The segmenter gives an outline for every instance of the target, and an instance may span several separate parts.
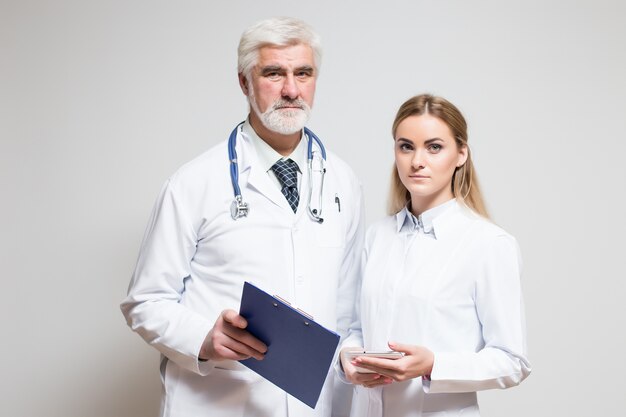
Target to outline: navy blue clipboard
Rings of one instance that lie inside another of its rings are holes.
[[[240,361],[241,363],[310,407],[315,408],[339,342],[340,336],[318,324],[301,312],[280,299],[272,296],[249,283],[245,281],[241,300],[240,313],[248,322],[247,330],[267,345],[268,349],[264,359],[260,361],[253,358]]]

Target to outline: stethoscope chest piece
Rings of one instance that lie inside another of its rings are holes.
[[[231,216],[233,220],[236,220],[243,217],[247,217],[249,212],[249,208],[248,203],[242,201],[241,195],[240,195],[235,198],[231,204]]]

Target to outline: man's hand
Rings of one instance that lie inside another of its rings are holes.
[[[213,327],[206,337],[200,350],[199,359],[206,360],[243,360],[252,357],[258,360],[262,360],[267,349],[266,345],[246,331],[247,321],[234,310],[224,310],[217,319]]]

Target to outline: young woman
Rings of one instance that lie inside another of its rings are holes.
[[[520,283],[521,262],[517,243],[513,237],[489,221],[478,185],[467,141],[467,127],[464,117],[454,105],[442,98],[420,94],[401,105],[393,124],[395,158],[390,203],[391,215],[370,228],[366,239],[362,288],[357,320],[343,346],[341,360],[343,377],[357,386],[352,409],[352,417],[465,416],[480,416],[475,391],[516,386],[530,374],[530,364],[527,358],[524,313]],[[345,352],[369,350],[385,351],[389,349],[404,353],[400,360],[350,355]]]

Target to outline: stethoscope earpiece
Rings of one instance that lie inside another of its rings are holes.
[[[318,216],[317,217],[318,213],[317,209],[313,209],[312,211],[311,209],[311,214],[318,223],[323,223],[324,219]]]

